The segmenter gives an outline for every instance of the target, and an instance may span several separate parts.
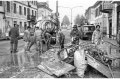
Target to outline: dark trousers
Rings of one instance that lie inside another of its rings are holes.
[[[14,53],[17,51],[18,43],[18,38],[11,38],[10,40],[11,48],[11,52],[15,52]]]
[[[18,42],[18,38],[12,38],[10,39],[10,43],[11,55],[11,64],[16,65],[17,65],[18,62],[16,61],[17,57],[16,52],[17,52]]]
[[[63,39],[60,40],[59,38],[60,48],[63,49],[64,47],[64,39],[62,40]]]
[[[35,42],[33,41],[28,43],[28,48],[27,48],[29,52],[30,50],[30,49]]]

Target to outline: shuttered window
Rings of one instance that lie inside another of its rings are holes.
[[[10,12],[10,3],[11,2],[7,1],[7,12]]]

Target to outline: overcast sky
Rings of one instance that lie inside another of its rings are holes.
[[[86,9],[94,4],[97,0],[58,0],[58,5],[60,6],[74,8],[72,7],[76,7],[76,8],[72,9],[72,20],[73,18],[72,22],[73,21],[76,15],[79,14],[81,15],[84,14]],[[65,8],[59,7],[60,21],[61,21],[65,14],[66,15],[69,17],[69,18],[71,22],[71,10],[69,8]],[[49,6],[53,11],[54,13],[56,10],[56,0],[38,0],[39,2],[43,2],[48,1],[49,5]],[[75,6],[80,6],[82,7],[77,7]]]

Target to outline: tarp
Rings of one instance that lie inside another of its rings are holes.
[[[83,77],[84,77],[84,73],[86,68],[86,63],[85,56],[84,49],[81,49],[77,50],[74,54],[74,65],[75,65],[78,76]]]
[[[46,52],[43,56],[41,56],[43,59],[42,63],[38,66],[38,68],[46,72],[47,73],[57,75],[55,76],[60,76],[66,73],[67,73],[75,68],[75,67],[71,65],[64,62],[60,61],[57,55],[57,54],[59,50],[60,49],[55,50],[57,49],[50,49],[50,50]]]

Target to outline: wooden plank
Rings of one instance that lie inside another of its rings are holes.
[[[47,69],[46,68],[46,67],[41,64],[37,66],[39,69],[45,72],[50,75],[53,75],[53,73],[52,73]]]
[[[88,54],[86,54],[87,60],[88,60],[88,64],[94,68],[107,77],[110,78],[112,77],[110,72],[109,68],[98,61],[93,58],[93,57]]]
[[[60,76],[63,75],[76,68],[75,67],[71,65],[61,61],[62,63],[61,63],[63,66],[60,66],[60,64],[58,65],[58,64],[53,64],[53,66],[54,68],[51,68],[51,66],[50,65],[44,64],[47,67],[47,69],[49,69],[49,71],[51,71],[52,73],[55,74],[56,76],[58,76],[58,77]],[[62,63],[63,63],[63,64]]]

